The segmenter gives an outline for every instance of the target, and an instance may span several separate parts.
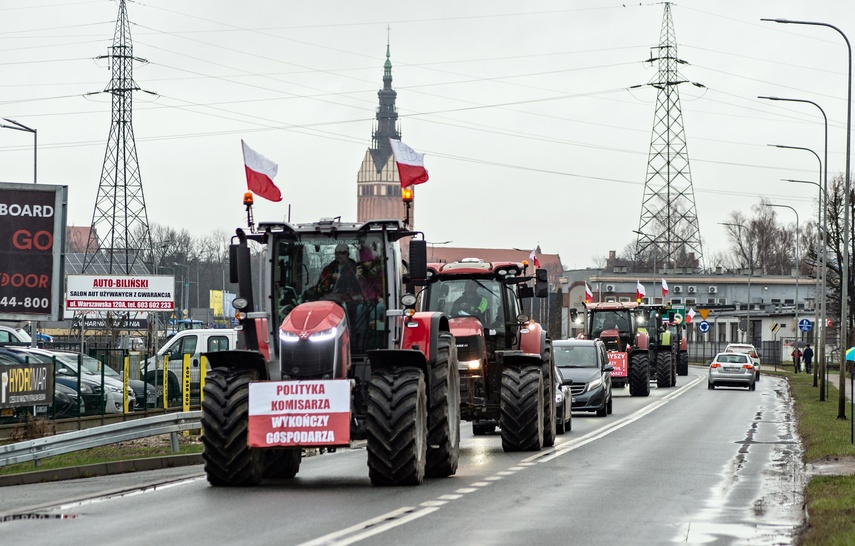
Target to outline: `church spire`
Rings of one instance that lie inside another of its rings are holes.
[[[376,115],[376,127],[373,133],[373,143],[371,152],[377,171],[380,172],[385,165],[392,153],[391,147],[389,143],[390,138],[397,139],[401,138],[397,125],[398,116],[395,103],[397,93],[392,88],[392,64],[390,58],[389,27],[387,27],[387,37],[386,60],[384,64],[383,88],[378,91],[379,105]]]

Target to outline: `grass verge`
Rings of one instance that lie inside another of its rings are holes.
[[[170,445],[169,436],[155,437],[98,447],[43,459],[38,466],[31,462],[21,463],[0,467],[0,475],[8,475],[39,470],[52,470],[69,467],[76,467],[92,464],[173,455]],[[193,454],[202,452],[202,446],[197,437],[192,436],[186,437],[179,434],[179,454]]]
[[[786,377],[789,383],[794,402],[798,430],[804,445],[804,456],[807,463],[819,464],[839,460],[855,460],[855,445],[851,444],[850,413],[850,402],[846,401],[846,419],[837,419],[839,390],[829,383],[825,401],[819,402],[819,387],[813,387],[813,376],[803,373],[798,375],[788,371],[771,372],[767,374]],[[855,545],[855,476],[823,476],[811,478],[806,489],[806,504],[808,520],[799,541],[799,546]]]

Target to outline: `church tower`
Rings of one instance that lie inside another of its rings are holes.
[[[390,137],[400,141],[401,137],[397,122],[398,118],[395,103],[397,93],[392,88],[392,65],[390,59],[390,47],[387,39],[386,60],[384,65],[383,88],[378,91],[379,105],[376,115],[376,124],[372,137],[372,147],[366,151],[357,176],[357,221],[362,222],[375,219],[405,219],[406,210],[401,198],[401,187],[397,168],[389,141]],[[414,223],[414,203],[410,210],[410,228]]]

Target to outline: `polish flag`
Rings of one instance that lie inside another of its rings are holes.
[[[586,281],[585,283],[585,303],[591,303],[593,300],[593,294],[591,289],[587,283]]]
[[[429,180],[428,173],[424,166],[424,154],[417,152],[401,141],[389,138],[390,143],[398,169],[401,187],[405,188],[412,185],[424,183]]]
[[[688,312],[686,313],[686,317],[685,319],[686,323],[690,323],[696,314],[697,314],[694,308],[689,308]]]
[[[637,280],[636,295],[637,302],[641,302],[642,298],[646,296],[646,293],[644,287],[640,282],[641,281]]]
[[[662,289],[662,295],[663,299],[666,297],[669,290],[669,288],[666,281],[663,276],[661,283]]]
[[[241,141],[244,159],[247,182],[247,186],[250,191],[259,196],[275,202],[281,201],[282,199],[280,190],[273,184],[273,179],[276,175],[278,171],[278,165],[250,148],[242,139]]]
[[[529,257],[535,268],[539,268],[540,267],[540,263],[537,257],[535,249],[533,249],[530,254]]]

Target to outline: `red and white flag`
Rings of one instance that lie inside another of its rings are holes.
[[[636,298],[639,303],[642,299],[642,298],[646,296],[646,292],[644,286],[639,282],[641,281],[637,280],[636,293]]]
[[[666,297],[669,290],[669,288],[666,281],[663,276],[661,283],[662,289],[662,295],[663,299]]]
[[[398,169],[401,186],[403,188],[428,181],[428,173],[424,165],[424,153],[418,153],[410,147],[399,140],[390,138],[390,143]]]
[[[259,196],[272,201],[277,202],[282,200],[281,193],[278,187],[273,183],[273,179],[276,175],[278,171],[278,165],[250,148],[242,139],[241,141],[243,154],[248,188],[251,192]]]
[[[591,289],[587,283],[586,281],[585,283],[585,303],[591,303],[593,300],[593,294]]]
[[[688,312],[686,314],[685,322],[689,324],[697,313],[694,309],[695,308],[689,308]]]
[[[540,267],[540,263],[537,257],[535,248],[530,252],[529,258],[536,269]]]

